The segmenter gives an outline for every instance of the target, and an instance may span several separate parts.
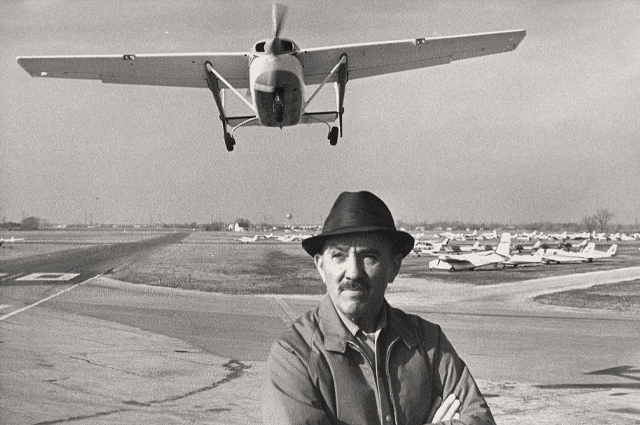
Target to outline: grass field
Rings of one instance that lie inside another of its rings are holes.
[[[128,282],[234,294],[322,294],[325,290],[311,259],[297,243],[284,243],[271,240],[263,240],[250,244],[240,244],[237,240],[239,234],[219,232],[193,232],[180,243],[164,246],[147,256],[129,261],[113,270],[112,277]],[[613,258],[587,263],[556,265],[541,265],[502,269],[490,268],[474,271],[451,272],[429,271],[428,266],[431,256],[409,257],[404,260],[400,276],[443,282],[484,285],[635,266],[640,266],[640,242],[618,242],[618,253]],[[80,249],[92,245],[136,241],[160,235],[158,232],[95,231],[48,231],[22,232],[18,237],[25,237],[25,242],[6,245],[0,249],[0,266],[3,259],[40,254],[65,249]],[[637,311],[640,297],[640,283],[628,282],[599,288],[595,287],[585,290],[560,293],[538,298],[538,302],[580,307],[621,309]],[[598,244],[597,249],[604,250],[611,244]]]

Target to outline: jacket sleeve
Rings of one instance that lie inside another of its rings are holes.
[[[439,327],[439,350],[435,353],[434,366],[436,375],[437,387],[442,388],[441,398],[445,398],[453,392],[461,403],[459,410],[460,419],[450,422],[455,424],[476,425],[495,425],[494,419],[486,402],[466,365],[457,354],[453,347]]]
[[[262,413],[263,423],[269,425],[304,424],[330,424],[331,422],[324,409],[322,400],[312,382],[307,366],[307,360],[304,353],[297,350],[285,341],[281,340],[274,344],[267,362],[267,379],[265,383],[262,400]]]

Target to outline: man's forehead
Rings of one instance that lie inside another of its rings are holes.
[[[382,251],[387,250],[391,250],[392,244],[391,240],[386,234],[380,233],[352,233],[354,234],[336,235],[327,238],[324,244],[324,249],[333,248],[351,248]]]

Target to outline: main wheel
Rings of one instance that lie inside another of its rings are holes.
[[[225,145],[227,149],[229,152],[233,151],[235,143],[235,139],[232,137],[230,133],[226,132],[224,137],[225,141]]]
[[[339,134],[339,128],[334,126],[335,127],[332,127],[329,133],[328,137],[331,146],[335,146],[337,143],[338,138]]]

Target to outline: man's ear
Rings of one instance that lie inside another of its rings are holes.
[[[394,281],[398,274],[400,269],[403,257],[402,254],[398,253],[392,257],[391,264],[391,268],[389,280],[389,283],[392,283]]]
[[[323,269],[323,255],[321,254],[316,254],[315,253],[314,258],[315,265],[323,281],[324,283],[325,281],[325,277]]]

